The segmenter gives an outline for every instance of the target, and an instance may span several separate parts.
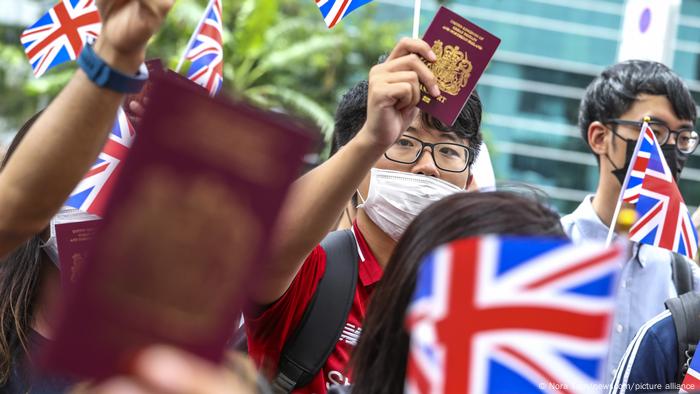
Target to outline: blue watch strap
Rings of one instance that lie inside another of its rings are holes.
[[[140,92],[148,78],[148,72],[144,64],[141,65],[136,76],[129,76],[112,68],[102,59],[96,54],[90,44],[85,44],[77,61],[77,63],[80,67],[96,85],[121,93],[136,93]]]

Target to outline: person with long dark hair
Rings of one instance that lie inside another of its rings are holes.
[[[42,345],[50,334],[50,311],[60,297],[60,273],[57,267],[41,248],[49,234],[47,229],[34,235],[27,241],[16,249],[5,259],[0,261],[0,349],[0,393],[25,393],[33,390],[47,393],[64,391],[69,385],[68,381],[35,379],[32,373],[30,354],[31,350]],[[34,123],[41,116],[40,111],[27,121],[14,137],[0,166],[0,173],[4,170],[8,162]]]
[[[558,215],[531,196],[525,196],[509,192],[496,191],[477,193],[461,193],[449,196],[430,206],[415,218],[398,243],[386,267],[383,278],[379,283],[367,311],[361,337],[352,357],[351,368],[354,381],[352,393],[392,394],[403,392],[409,346],[409,335],[404,327],[405,312],[415,288],[418,269],[423,258],[437,246],[462,238],[490,234],[508,234],[513,235],[566,237],[560,224]],[[331,392],[348,392],[348,387],[335,386]]]

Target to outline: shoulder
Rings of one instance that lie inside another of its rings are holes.
[[[573,237],[574,233],[577,223],[590,219],[589,217],[592,211],[591,203],[592,195],[587,195],[584,199],[574,211],[566,215],[563,215],[560,220],[562,226],[565,233],[571,238]]]
[[[695,292],[700,292],[700,268],[696,262],[685,257],[682,258],[688,263],[691,268],[691,271],[693,279],[693,288]]]
[[[666,310],[645,323],[639,330],[627,349],[618,366],[616,374],[611,386],[611,393],[617,393],[636,392],[635,387],[645,384],[663,385],[674,383],[677,369],[677,338],[673,321],[670,311]]]
[[[571,213],[561,217],[560,222],[565,233],[569,236],[571,236],[572,229],[575,223],[576,219],[576,218],[573,213]]]
[[[319,282],[325,271],[326,265],[326,253],[319,245],[315,247],[306,259],[286,292],[275,302],[266,306],[250,306],[245,313],[245,322],[250,354],[256,353],[279,352],[287,338],[297,327],[316,290]]]

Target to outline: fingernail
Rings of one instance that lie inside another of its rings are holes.
[[[439,97],[441,94],[441,92],[438,86],[437,85],[433,85],[430,89],[431,93],[434,97]]]
[[[433,62],[437,60],[437,57],[435,53],[431,50],[428,53],[428,59]]]

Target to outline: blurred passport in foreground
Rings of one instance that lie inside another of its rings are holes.
[[[57,374],[100,379],[128,370],[129,361],[137,350],[154,343],[171,344],[215,362],[220,361],[227,341],[236,327],[243,290],[250,279],[250,268],[264,263],[272,229],[290,184],[299,175],[303,157],[315,138],[290,118],[256,109],[244,104],[209,98],[205,91],[166,74],[157,78],[136,140],[108,205],[105,217],[77,282],[67,292],[55,339],[42,356],[43,367]]]
[[[433,63],[426,63],[437,79],[442,95],[436,98],[429,95],[425,88],[421,85],[421,100],[418,105],[421,110],[435,117],[447,125],[452,126],[457,118],[500,43],[500,39],[444,7],[440,7],[423,38],[432,48],[437,57],[437,61]]]

